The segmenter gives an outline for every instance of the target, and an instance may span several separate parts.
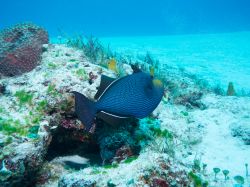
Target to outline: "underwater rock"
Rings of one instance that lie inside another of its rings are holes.
[[[22,73],[30,71],[35,68],[38,64],[41,58],[42,50],[42,45],[48,43],[48,32],[43,29],[33,24],[19,24],[4,30],[0,32],[0,74],[7,76],[13,76],[22,74]]]
[[[199,100],[202,98],[203,94],[202,92],[191,92],[189,93],[188,93],[184,95],[182,95],[175,100],[176,105],[177,104],[180,104],[186,106],[188,108],[198,108],[202,109],[202,110],[206,108],[206,106]]]
[[[171,161],[167,155],[162,156],[155,152],[151,152],[151,154],[144,152],[135,160],[131,162],[126,162],[114,165],[108,165],[101,167],[92,167],[82,170],[74,172],[68,173],[63,174],[59,180],[59,184],[66,186],[71,186],[72,183],[77,184],[76,182],[86,181],[90,181],[97,186],[149,186],[154,187],[177,186],[190,186],[190,184],[185,167],[175,161]]]
[[[63,178],[59,181],[58,186],[59,187],[94,187],[96,186],[96,182],[93,180],[94,181],[81,179],[79,180],[68,180]]]
[[[96,134],[97,138],[97,141],[100,148],[100,154],[102,159],[104,163],[110,163],[114,161],[120,161],[127,157],[138,154],[140,150],[140,146],[138,145],[136,141],[136,137],[134,136],[133,135],[136,130],[138,125],[136,121],[129,121],[125,124],[122,125],[118,127],[113,127],[100,120],[97,124]]]
[[[6,89],[5,85],[0,83],[0,96],[2,93],[3,95]]]
[[[1,174],[0,182],[0,186],[13,186],[18,185],[21,183],[24,185],[28,185],[33,183],[34,181],[36,172],[38,171],[43,162],[43,159],[46,153],[47,147],[51,139],[50,135],[48,134],[47,134],[41,138],[39,142],[27,142],[27,141],[20,144],[14,143],[3,149],[4,155],[2,159],[0,159],[0,164],[5,165],[6,171],[8,171],[11,175],[11,177],[7,177],[3,178]]]
[[[155,187],[169,187],[169,185],[164,179],[158,178],[154,178],[152,182],[152,186]]]
[[[21,184],[25,186],[34,186],[33,181],[42,184],[50,178],[54,179],[55,175],[53,172],[47,174],[48,168],[42,172],[38,171],[45,162],[49,162],[58,156],[71,155],[82,153],[78,155],[83,157],[87,150],[95,155],[100,155],[98,144],[96,146],[96,140],[90,135],[83,131],[83,126],[71,115],[72,103],[68,93],[74,89],[88,96],[93,98],[99,84],[100,76],[98,73],[98,66],[91,64],[83,57],[82,52],[71,49],[64,46],[52,45],[45,45],[46,51],[42,54],[41,65],[35,71],[31,71],[16,77],[7,77],[0,80],[0,84],[3,85],[3,91],[7,93],[0,96],[0,172],[5,176],[0,179],[0,186],[17,186]],[[84,74],[89,75],[90,72],[97,76],[93,77],[93,82],[90,86],[88,82],[88,76],[84,78]],[[102,73],[112,77],[112,73],[104,69]],[[78,70],[83,70],[83,74],[77,74]],[[100,156],[97,159],[99,164],[101,161]],[[82,81],[78,77],[83,77]],[[63,54],[71,54],[70,56]]]
[[[96,142],[96,141],[92,136],[92,135],[87,133],[83,131],[83,126],[75,120],[63,119],[61,124],[55,129],[53,129],[52,134],[53,138],[48,150],[46,157],[46,159],[50,161],[51,160],[59,156],[70,155],[74,155],[79,154],[77,155],[82,156],[85,154],[93,153],[98,152],[98,148]],[[65,125],[65,123],[69,124],[71,125]]]
[[[244,121],[240,120],[242,121],[238,121],[234,123],[233,123],[230,125],[232,136],[237,137],[243,140],[243,141],[246,145],[250,145],[250,126],[248,121]]]
[[[129,122],[124,125],[120,127],[113,127],[106,123],[102,120],[98,119],[96,124],[97,128],[95,134],[90,134],[84,131],[82,124],[77,121],[73,119],[63,119],[59,125],[52,134],[53,140],[49,148],[48,155],[50,157],[49,160],[52,158],[60,155],[77,154],[83,155],[87,153],[94,153],[100,155],[103,163],[110,163],[114,161],[120,162],[122,160],[130,156],[135,155],[139,153],[140,147],[136,142],[136,137],[133,135],[136,129],[136,122]]]

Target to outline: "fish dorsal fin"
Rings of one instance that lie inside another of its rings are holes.
[[[101,80],[100,85],[96,94],[94,97],[94,99],[99,99],[99,98],[110,84],[116,80],[115,78],[112,78],[105,75],[101,75]]]
[[[132,64],[131,63],[131,67],[133,71],[133,73],[137,73],[142,72],[138,65]]]
[[[119,116],[112,114],[102,111],[98,113],[97,116],[99,118],[100,118],[109,124],[114,125],[112,126],[117,126],[122,124],[131,119],[132,118]]]

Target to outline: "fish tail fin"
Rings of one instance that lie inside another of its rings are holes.
[[[91,128],[93,124],[94,118],[97,111],[95,106],[95,102],[94,102],[90,100],[86,97],[80,93],[75,91],[71,92],[75,95],[75,112],[78,118],[83,124],[84,125],[86,130],[89,131]]]

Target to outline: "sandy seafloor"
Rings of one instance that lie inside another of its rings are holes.
[[[221,85],[223,89],[227,90],[227,86],[230,81],[234,83],[235,88],[240,93],[242,89],[249,94],[250,90],[250,32],[240,32],[236,33],[205,34],[195,35],[180,35],[158,36],[128,37],[102,38],[102,41],[107,44],[110,44],[111,48],[118,52],[133,56],[144,55],[147,51],[160,61],[161,64],[166,64],[183,68],[187,71],[195,74],[202,78],[206,79],[211,85]]]

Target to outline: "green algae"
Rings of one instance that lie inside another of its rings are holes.
[[[75,72],[78,77],[80,78],[87,79],[87,75],[85,70],[83,69],[77,69],[79,70],[75,70],[77,71]]]
[[[103,168],[107,169],[111,169],[116,168],[119,166],[117,163],[113,163],[115,164],[104,165]]]
[[[13,138],[10,136],[8,136],[5,140],[4,145],[5,143],[5,146],[13,142]]]
[[[48,86],[47,93],[51,94],[51,93],[55,92],[55,87],[57,87],[53,84],[49,84]]]
[[[188,112],[184,111],[179,112],[184,116],[187,117],[189,115]]]
[[[24,125],[18,120],[8,119],[4,119],[0,117],[0,131],[7,135],[17,134],[21,136],[26,136],[30,138],[36,138],[38,137],[37,132],[38,134],[39,125],[31,126],[29,125],[31,124]],[[8,137],[5,143],[9,144],[10,143],[12,142],[12,137]],[[32,122],[37,122],[38,124],[38,121],[34,121]]]
[[[39,124],[43,118],[43,115],[47,108],[48,104],[47,100],[43,100],[34,105],[33,101],[34,95],[31,93],[27,92],[24,90],[20,90],[15,93],[15,97],[16,97],[19,103],[18,103],[20,108],[21,107],[25,105],[30,105],[31,109],[28,115],[24,117],[24,122],[19,121],[21,120],[16,120],[11,117],[12,116],[6,117],[0,117],[0,131],[4,134],[10,136],[14,134],[18,135],[19,136],[26,136],[29,138],[35,139],[38,138],[37,132],[38,133]],[[7,144],[11,143],[11,136],[8,141],[4,143]],[[7,112],[3,110],[2,110],[2,112]]]
[[[125,160],[124,159],[124,163],[126,163],[127,164],[132,162],[138,158],[138,156],[132,156],[130,157]]]
[[[198,159],[194,159],[192,168],[196,171],[200,172],[201,170],[201,161]]]
[[[43,100],[39,102],[38,103],[36,109],[37,111],[41,113],[45,111],[46,111],[46,110],[48,106],[48,101],[47,100]]]
[[[62,94],[60,93],[56,90],[56,85],[51,83],[48,85],[47,92],[47,94],[52,96],[55,97],[59,96]]]
[[[200,176],[191,171],[191,172],[188,173],[189,178],[193,181],[193,186],[196,187],[207,187],[208,186],[208,182],[203,180]]]
[[[107,174],[107,171],[102,171],[96,168],[93,168],[93,169],[90,174],[93,175],[103,174]]]
[[[32,103],[32,102],[34,95],[31,93],[27,92],[24,90],[19,90],[21,91],[17,91],[15,94],[15,95],[18,99],[20,105],[28,104],[31,105]]]
[[[56,69],[57,67],[58,66],[54,63],[50,62],[49,64],[48,62],[48,67],[51,69]]]
[[[68,61],[72,62],[76,62],[78,60],[74,59],[71,59]]]
[[[27,131],[20,122],[19,120],[8,119],[4,119],[0,117],[0,131],[1,131],[5,134],[10,135],[16,133],[20,135],[24,135],[23,136],[27,135]]]
[[[162,137],[172,140],[173,138],[173,134],[169,131],[167,129],[163,130],[160,129],[162,128],[151,126],[150,129],[153,133],[154,135],[158,137]]]
[[[95,169],[93,171],[92,170],[90,174],[95,174],[93,175],[97,174],[99,174],[103,173],[99,170]]]

